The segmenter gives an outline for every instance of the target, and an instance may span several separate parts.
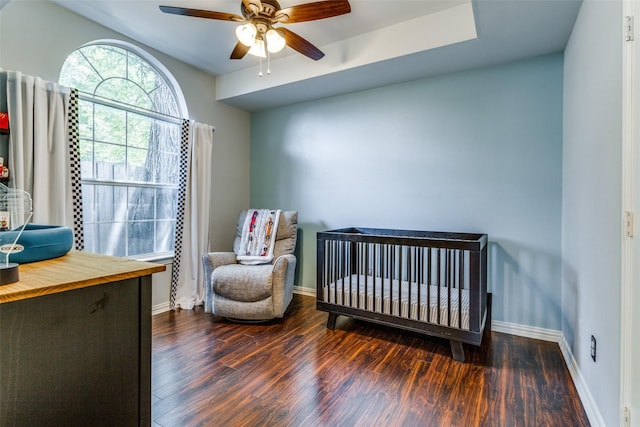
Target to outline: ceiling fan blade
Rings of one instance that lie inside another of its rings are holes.
[[[235,47],[231,54],[230,59],[241,59],[247,54],[250,49],[251,48],[247,46],[240,42],[238,42]]]
[[[246,20],[242,17],[234,14],[211,11],[198,9],[191,9],[179,7],[167,6],[159,6],[160,10],[165,13],[188,16],[228,21],[243,22]]]
[[[326,0],[303,4],[282,9],[275,13],[274,21],[285,23],[292,23],[303,22],[327,18],[349,13],[351,9],[349,2],[346,0]]]
[[[324,53],[312,44],[297,34],[285,28],[278,28],[278,31],[282,32],[283,35],[286,41],[286,45],[297,51],[302,54],[316,61],[324,57]]]

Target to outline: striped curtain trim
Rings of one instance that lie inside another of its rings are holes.
[[[172,273],[170,300],[170,306],[171,310],[175,310],[175,304],[182,257],[182,248],[186,195],[187,173],[189,154],[189,138],[190,122],[186,118],[182,123],[181,141],[179,183],[177,216],[176,218],[174,259]]]
[[[83,210],[81,176],[81,169],[79,141],[79,119],[78,108],[79,94],[77,89],[71,89],[67,120],[69,139],[70,168],[72,199],[73,219],[73,226],[74,246],[75,250],[84,251]]]

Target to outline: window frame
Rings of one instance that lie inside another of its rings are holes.
[[[107,80],[96,69],[95,71],[103,80],[94,87],[94,93],[90,93],[79,90],[79,98],[80,104],[84,101],[92,103],[93,106],[98,105],[123,111],[127,114],[134,114],[154,120],[158,120],[180,126],[185,119],[180,117],[189,117],[185,99],[180,86],[175,78],[164,65],[153,56],[144,50],[130,43],[118,40],[107,39],[93,41],[80,46],[68,55],[69,57],[84,48],[92,46],[101,46],[112,47],[123,50],[136,56],[146,63],[156,74],[159,78],[163,79],[175,102],[178,112],[178,117],[172,116],[166,114],[95,95],[96,90]],[[130,187],[143,188],[168,189],[179,190],[177,182],[172,184],[131,180],[126,178],[109,180],[92,177],[87,178],[81,177],[81,185],[87,184],[95,186],[126,187],[128,192]],[[155,252],[132,255],[127,255],[126,258],[149,261],[167,260],[174,257],[175,245],[174,250],[166,252]],[[134,222],[127,217],[124,226],[128,228]],[[121,77],[130,82],[139,86],[136,82],[126,77]],[[67,60],[66,58],[60,72],[60,78]],[[159,218],[154,218],[154,230]],[[95,133],[91,139],[95,145]],[[83,227],[85,224],[85,217],[83,211]],[[129,144],[125,141],[124,147],[128,148]],[[180,141],[178,141],[178,151],[180,148]],[[91,161],[95,166],[95,158]],[[177,221],[177,214],[173,221]],[[156,240],[154,234],[154,245]]]

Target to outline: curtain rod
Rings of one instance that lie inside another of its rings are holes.
[[[78,91],[79,99],[92,102],[111,107],[117,107],[129,112],[139,114],[154,119],[180,124],[185,120],[192,121],[187,118],[183,118],[135,106],[100,96],[74,88],[70,88]],[[0,67],[0,74],[6,74],[11,71]],[[208,125],[210,126],[215,130],[214,126]]]

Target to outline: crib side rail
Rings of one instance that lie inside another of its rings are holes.
[[[317,233],[318,240],[341,240],[353,242],[382,243],[422,247],[458,249],[465,250],[480,251],[487,245],[488,237],[486,234],[472,233],[438,232],[413,230],[398,230],[394,229],[362,228],[351,227],[351,228],[336,229]]]
[[[317,301],[443,326],[479,332],[486,304],[486,235],[475,239],[483,249],[479,251],[464,249],[465,246],[452,248],[451,233],[447,233],[447,239],[434,246],[427,245],[427,239],[408,236],[393,237],[389,235],[382,237],[351,232],[326,232],[318,234],[317,247]]]

